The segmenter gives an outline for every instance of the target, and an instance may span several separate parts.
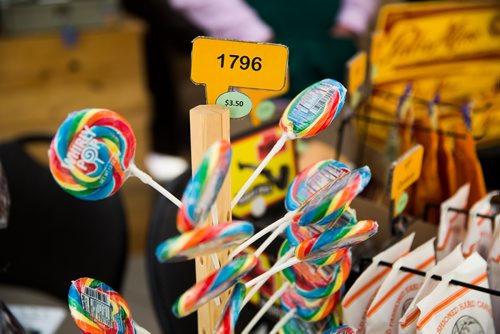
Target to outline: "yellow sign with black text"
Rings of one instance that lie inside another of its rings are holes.
[[[278,91],[284,88],[288,62],[288,48],[283,45],[267,43],[244,42],[240,41],[224,40],[205,37],[198,37],[193,42],[191,60],[191,79],[194,83],[206,85],[207,104],[214,104],[218,96],[228,91],[230,87],[238,87]]]

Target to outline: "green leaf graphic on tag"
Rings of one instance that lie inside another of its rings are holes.
[[[220,95],[216,100],[216,104],[229,109],[231,118],[240,118],[245,116],[249,114],[252,108],[252,102],[248,96],[240,92],[232,91],[234,92],[227,92]]]

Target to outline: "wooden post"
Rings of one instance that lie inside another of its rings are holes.
[[[191,148],[191,156],[193,172],[197,169],[205,152],[216,140],[223,139],[230,140],[230,123],[229,110],[216,105],[200,105],[190,110]],[[221,305],[217,307],[213,301],[205,305],[198,310],[198,334],[212,334],[220,314],[229,294],[225,293],[221,298]],[[218,197],[217,202],[219,222],[223,223],[231,220],[231,211],[230,207],[231,197],[231,188],[230,175],[228,175],[225,180]],[[196,258],[196,278],[198,282],[210,274],[215,270],[211,260],[208,256]],[[217,254],[222,266],[227,262],[228,251]],[[211,218],[209,218],[209,222],[211,225]]]

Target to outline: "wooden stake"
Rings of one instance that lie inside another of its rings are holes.
[[[230,140],[230,123],[229,110],[216,105],[200,105],[190,110],[191,148],[191,156],[193,172],[197,169],[206,150],[216,141],[220,139]],[[212,334],[224,305],[228,297],[228,292],[221,297],[221,306],[216,306],[213,300],[198,310],[198,334]],[[231,190],[230,175],[228,175],[225,180],[218,197],[217,202],[219,220],[220,224],[231,220],[231,212],[230,208],[231,196]],[[199,281],[215,271],[211,259],[207,256],[196,258],[196,279]],[[223,266],[226,262],[229,251],[216,254]],[[211,223],[211,217],[207,223]]]

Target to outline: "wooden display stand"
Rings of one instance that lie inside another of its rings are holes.
[[[230,140],[230,121],[229,110],[217,105],[200,105],[190,110],[191,150],[192,170],[196,171],[207,149],[216,141],[221,139]],[[198,310],[198,334],[210,334],[213,332],[228,296],[228,293],[224,293],[221,297],[221,306],[216,306],[213,300],[202,307]],[[217,199],[218,214],[220,223],[231,221],[231,186],[230,175],[227,175]],[[196,267],[196,278],[197,282],[206,277],[215,271],[213,264],[209,256],[202,256],[195,259]],[[222,267],[227,261],[229,251],[217,253]],[[207,224],[211,224],[211,218],[209,218]]]

